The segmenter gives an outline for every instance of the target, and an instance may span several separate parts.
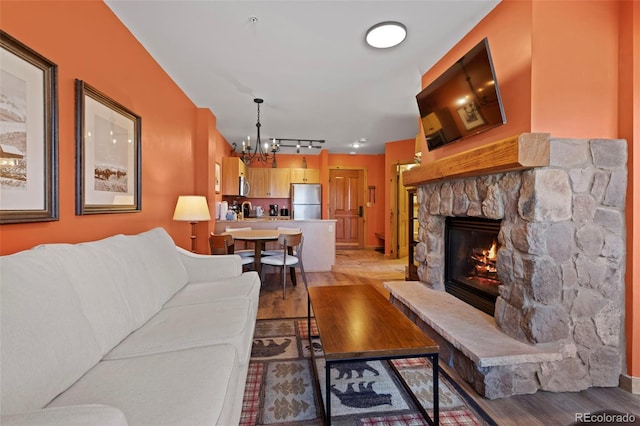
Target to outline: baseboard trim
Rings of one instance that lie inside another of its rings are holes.
[[[624,390],[633,394],[640,394],[640,377],[628,376],[630,375],[622,374],[620,376],[620,387]]]

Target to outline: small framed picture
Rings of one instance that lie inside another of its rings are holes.
[[[457,111],[464,125],[466,130],[470,130],[485,124],[485,122],[477,107],[474,103],[470,103],[458,109]]]
[[[215,191],[216,193],[220,193],[221,189],[221,167],[220,163],[215,163]]]
[[[104,213],[139,212],[141,207],[141,118],[137,115],[91,86],[80,80],[76,81],[76,215]]]
[[[42,56],[0,29],[0,97],[2,101],[0,105],[0,224],[52,221],[58,220],[58,113],[57,66]]]

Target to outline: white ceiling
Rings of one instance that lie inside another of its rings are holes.
[[[310,0],[274,1],[106,0],[106,3],[176,83],[198,107],[208,108],[217,116],[217,127],[230,143],[239,143],[248,136],[255,142],[257,109],[253,99],[259,97],[265,99],[260,109],[262,142],[267,138],[325,139],[324,147],[331,153],[381,154],[386,142],[414,138],[418,131],[418,110],[414,96],[421,90],[421,76],[487,14],[500,0],[458,0],[314,1]],[[376,23],[390,20],[403,22],[409,33],[402,44],[394,48],[380,50],[367,46],[364,41],[366,30]],[[351,145],[364,137],[365,145],[355,150]],[[251,23],[249,17],[257,17],[257,23]],[[320,150],[312,149],[308,154],[318,154]],[[281,149],[293,153],[296,149]]]

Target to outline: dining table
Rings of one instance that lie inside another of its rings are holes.
[[[255,269],[261,277],[262,268],[261,258],[267,242],[273,241],[277,241],[281,234],[296,234],[300,231],[291,229],[247,229],[235,230],[232,227],[222,234],[230,234],[236,240],[245,241],[254,243],[254,255]],[[295,286],[296,283],[295,273],[292,269],[291,274],[292,281]]]

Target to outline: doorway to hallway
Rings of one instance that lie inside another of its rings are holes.
[[[336,249],[360,249],[364,248],[365,227],[364,206],[365,179],[364,170],[342,169],[331,169],[329,172],[329,219],[336,219]]]

